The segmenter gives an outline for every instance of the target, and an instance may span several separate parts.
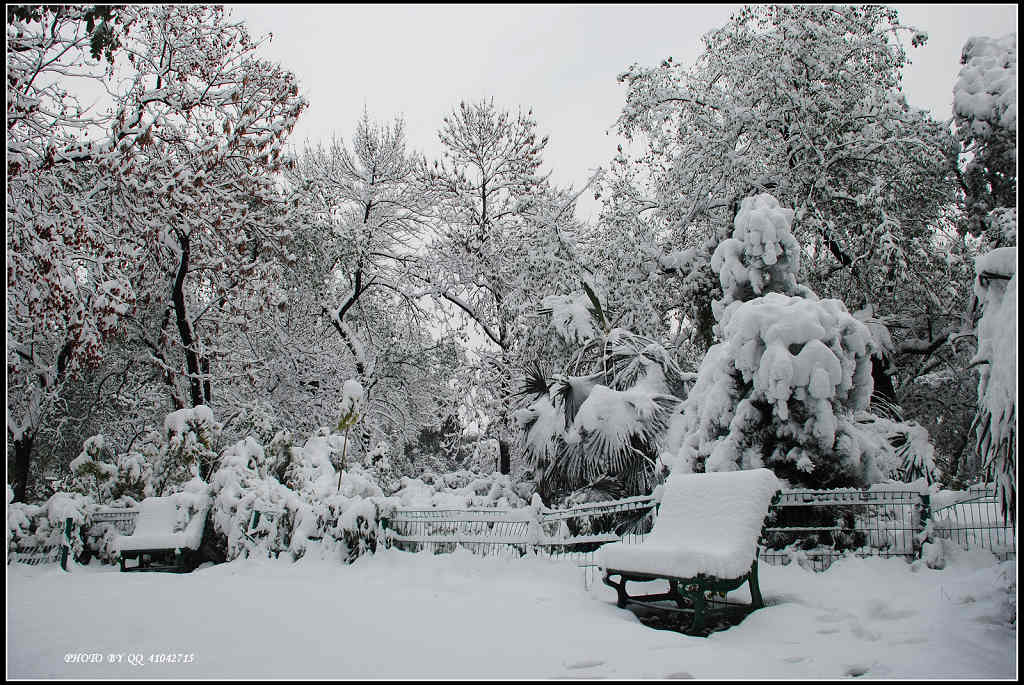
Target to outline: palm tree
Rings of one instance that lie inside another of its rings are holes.
[[[595,335],[582,342],[562,373],[548,378],[537,361],[525,374],[521,393],[530,402],[516,414],[524,451],[533,465],[542,499],[550,501],[571,496],[575,499],[612,499],[649,493],[665,474],[658,457],[658,448],[669,427],[670,418],[681,403],[693,375],[682,372],[662,345],[654,340],[609,324],[599,301],[590,287],[584,283]]]

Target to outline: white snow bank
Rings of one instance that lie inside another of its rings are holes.
[[[602,547],[598,556],[600,565],[605,568],[687,578],[703,573],[723,578],[737,578],[748,572],[755,557],[757,543],[772,497],[782,484],[770,469],[697,474],[673,473],[666,481],[655,529],[642,544],[613,543]]]
[[[600,583],[585,591],[581,571],[568,560],[478,558],[463,552],[439,555],[388,551],[346,566],[304,557],[298,564],[280,560],[241,560],[187,574],[122,574],[108,565],[73,566],[71,575],[50,567],[8,566],[8,678],[343,679],[655,679],[678,678],[752,680],[846,679],[855,674],[876,678],[1013,678],[1016,673],[1016,631],[1006,623],[1006,604],[1015,575],[1010,564],[963,565],[956,558],[942,571],[893,559],[843,559],[818,575],[793,565],[783,567],[759,566],[760,584],[766,607],[749,615],[740,625],[705,639],[647,628],[629,611],[615,607],[615,592]],[[64,655],[83,652],[104,655],[98,663],[69,663]],[[150,663],[148,654],[192,654],[190,661]],[[147,659],[138,667],[127,662],[128,653],[142,653]],[[125,654],[121,662],[107,662],[106,654]]]

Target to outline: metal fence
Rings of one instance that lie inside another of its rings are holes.
[[[820,572],[828,568],[836,560],[847,555],[920,558],[923,543],[931,536],[950,539],[967,548],[990,550],[1003,561],[1015,554],[1015,528],[1001,519],[992,487],[974,487],[959,502],[932,511],[930,495],[903,489],[791,490],[782,492],[772,504],[766,519],[759,559],[770,566],[794,563]],[[462,547],[479,554],[519,556],[527,554],[568,557],[587,570],[587,585],[592,582],[595,565],[594,552],[605,542],[641,543],[653,526],[658,503],[652,496],[578,506],[562,510],[534,509],[466,509],[462,510],[400,509],[385,523],[391,543],[403,550],[443,553]]]
[[[1002,520],[993,486],[979,485],[961,493],[944,493],[938,501],[955,500],[933,509],[931,497],[911,490],[888,489],[854,490],[784,490],[772,504],[766,519],[759,560],[770,565],[798,564],[821,572],[845,555],[918,558],[925,540],[948,539],[967,549],[987,549],[1003,561],[1016,556],[1015,524]],[[652,495],[558,509],[528,507],[519,509],[476,508],[466,509],[401,508],[382,522],[388,544],[409,552],[449,553],[461,547],[476,554],[515,557],[531,554],[571,560],[586,571],[586,585],[592,584],[596,569],[595,551],[608,542],[641,543],[652,529],[659,503]],[[102,536],[111,528],[124,535],[133,534],[138,513],[135,509],[102,509],[92,514],[87,536]],[[60,560],[60,544],[9,549],[8,563],[42,564]]]
[[[785,565],[795,561],[801,565],[818,571],[825,570],[837,559],[847,555],[915,558],[919,556],[929,512],[929,496],[906,490],[799,490],[784,491],[771,506],[766,521],[759,560],[770,565]]]
[[[999,511],[999,506],[994,489],[990,486],[971,487],[966,493],[966,497],[954,503],[934,509],[931,513],[931,525],[929,531],[932,537],[950,540],[967,549],[988,549],[1002,561],[1015,556],[1016,544],[1015,526],[1006,524]]]
[[[388,544],[405,551],[428,551],[436,554],[450,552],[460,547],[481,555],[516,557],[530,555],[557,557],[573,561],[585,571],[587,584],[592,583],[595,567],[594,552],[602,545],[613,541],[640,542],[652,528],[654,511],[658,504],[654,497],[646,496],[614,501],[580,505],[572,508],[556,510],[528,507],[514,510],[489,508],[454,509],[397,509],[393,516],[384,521]]]
[[[138,513],[136,509],[110,509],[95,512],[91,517],[92,525],[88,531],[89,535],[102,535],[107,528],[113,528],[123,535],[129,535],[133,534]]]

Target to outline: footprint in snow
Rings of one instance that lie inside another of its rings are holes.
[[[867,603],[867,609],[866,614],[868,618],[886,620],[897,620],[914,616],[918,613],[914,610],[910,609],[897,609],[880,600],[872,600]]]
[[[852,677],[859,677],[865,675],[869,670],[869,666],[859,665],[853,665],[846,668],[846,675]]]
[[[602,660],[592,659],[590,660],[583,660],[564,665],[566,669],[583,669],[590,668],[602,665],[606,662]]]

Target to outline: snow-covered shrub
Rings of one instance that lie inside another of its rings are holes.
[[[792,211],[780,208],[774,197],[764,194],[744,199],[735,220],[733,237],[722,242],[711,258],[720,279],[725,297],[713,307],[721,340],[709,349],[699,369],[697,380],[673,422],[670,438],[675,447],[662,456],[673,470],[705,472],[768,467],[794,485],[821,488],[865,486],[885,479],[894,467],[894,448],[863,422],[873,389],[871,370],[872,335],[867,326],[849,313],[840,300],[821,299],[794,279],[799,265],[797,244],[790,231]]]
[[[374,446],[366,456],[366,463],[365,468],[385,494],[390,494],[399,488],[399,474],[392,461],[391,448],[390,444],[382,440]]]
[[[518,493],[516,485],[508,475],[495,472],[485,475],[473,471],[461,470],[440,475],[427,473],[418,478],[401,477],[399,488],[391,498],[400,506],[412,508],[472,508],[479,507],[518,508],[526,505],[527,500]]]
[[[75,491],[94,497],[98,501],[103,501],[109,498],[111,490],[117,479],[118,471],[117,465],[113,464],[114,456],[103,435],[97,434],[86,439],[83,444],[82,451],[69,465],[72,476],[72,487]]]
[[[982,315],[977,325],[978,348],[972,363],[978,367],[978,411],[974,424],[978,454],[982,457],[985,471],[996,484],[996,491],[1003,514],[1012,521],[1016,516],[1016,363],[1017,341],[1016,333],[1017,311],[1016,247],[1004,247],[989,252],[977,258],[974,291]]]
[[[194,477],[207,478],[214,468],[217,457],[214,447],[214,442],[222,427],[215,420],[212,410],[203,404],[194,408],[184,408],[171,413],[165,419],[163,427],[163,441],[152,463],[153,473],[150,495],[165,495],[175,491]]]
[[[374,499],[336,495],[322,503],[321,520],[322,554],[335,556],[346,563],[351,563],[364,554],[375,552],[379,543],[378,539],[381,511]]]
[[[310,506],[294,492],[281,484],[266,469],[268,462],[263,447],[251,436],[230,446],[223,454],[220,466],[211,479],[213,532],[220,538],[226,560],[254,555],[266,556],[271,553],[289,550],[298,558],[305,550],[305,539],[293,540],[292,532],[295,523],[312,516]],[[273,528],[268,528],[269,521],[264,520],[260,530],[249,531],[254,510],[278,513]]]
[[[82,557],[86,549],[82,530],[90,525],[91,515],[96,506],[92,498],[78,493],[60,492],[54,494],[44,503],[37,505],[22,503],[8,502],[7,512],[8,530],[8,549],[13,550],[62,544],[65,538],[65,521],[70,518],[72,522],[70,537],[72,559]],[[7,498],[11,499],[10,491]]]
[[[90,496],[99,504],[110,504],[124,498],[128,499],[127,506],[145,497],[146,488],[152,478],[152,467],[146,456],[137,451],[116,455],[103,435],[96,435],[87,439],[83,444],[82,453],[68,465],[71,475],[68,482],[71,490]]]
[[[285,470],[285,485],[308,501],[322,500],[337,492],[339,487],[337,471],[334,464],[340,465],[345,443],[345,437],[323,426],[309,437],[302,446],[291,450],[290,461]]]
[[[927,431],[914,421],[896,421],[867,412],[861,412],[854,416],[859,426],[880,438],[884,442],[878,445],[877,455],[875,459],[880,471],[889,478],[907,483],[922,479],[928,484],[936,482],[940,474],[935,461],[935,448]]]
[[[9,483],[7,489],[7,545],[8,551],[23,546],[29,546],[28,541],[33,533],[33,519],[42,509],[42,505],[20,502],[13,502],[14,493]]]

